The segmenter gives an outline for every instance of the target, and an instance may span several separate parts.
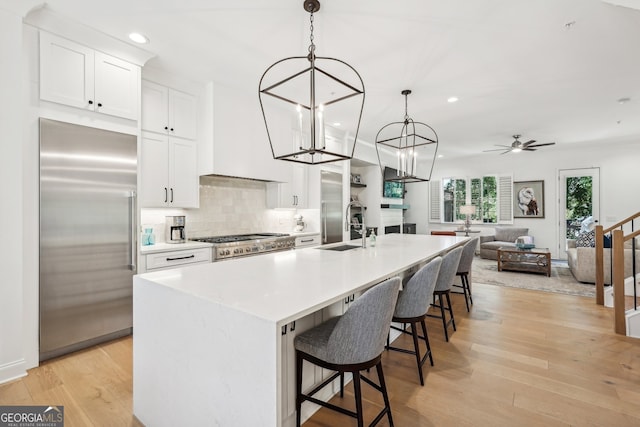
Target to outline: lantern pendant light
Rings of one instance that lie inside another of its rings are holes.
[[[405,97],[405,115],[403,121],[390,123],[381,128],[376,137],[376,149],[383,179],[387,181],[410,183],[430,181],[437,153],[438,143],[438,137],[433,127],[421,122],[416,122],[408,116],[408,96],[412,90],[404,90],[400,93]],[[385,164],[391,168],[395,167],[396,173],[392,175],[383,173]]]
[[[346,62],[333,58],[316,56],[316,49],[313,33],[314,13],[319,11],[321,3],[317,0],[304,0],[303,7],[310,15],[310,45],[306,56],[291,57],[280,60],[271,65],[263,74],[259,83],[259,100],[272,153],[274,159],[309,164],[318,164],[351,159],[354,153],[364,104],[364,84],[358,72]]]

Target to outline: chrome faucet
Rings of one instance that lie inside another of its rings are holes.
[[[367,208],[358,201],[351,201],[347,206],[346,210],[345,219],[345,231],[350,231],[350,220],[349,215],[351,207],[359,207],[363,210],[361,212],[362,214],[362,222],[361,226],[362,242],[362,248],[366,248],[366,240],[367,234],[365,222],[365,209]]]

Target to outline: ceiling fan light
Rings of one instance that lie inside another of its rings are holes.
[[[513,153],[517,153],[522,151],[522,149],[520,148],[514,148],[511,150]]]

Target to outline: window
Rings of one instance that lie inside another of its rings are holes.
[[[468,204],[476,205],[476,212],[471,218],[472,223],[485,223],[489,224],[512,223],[513,219],[511,207],[512,201],[512,176],[504,176],[488,175],[483,177],[463,178],[443,178],[441,182],[432,180],[430,188],[431,193],[430,200],[431,205],[430,212],[430,222],[452,223],[465,221],[465,215],[460,214],[460,206]]]

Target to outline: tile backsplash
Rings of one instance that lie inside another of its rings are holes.
[[[165,242],[165,216],[181,215],[185,216],[187,238],[261,232],[275,232],[288,233],[292,231],[295,224],[293,217],[297,212],[293,210],[275,210],[266,208],[266,182],[246,179],[217,176],[200,176],[200,209],[168,209],[162,208],[141,210],[141,229],[148,228],[153,228],[157,242]],[[299,210],[306,217],[317,215],[317,210]]]

